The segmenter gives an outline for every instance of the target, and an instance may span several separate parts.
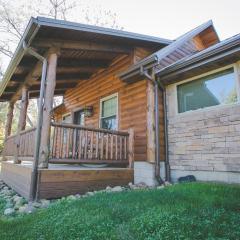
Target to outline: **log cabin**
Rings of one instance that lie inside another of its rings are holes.
[[[165,181],[176,181],[179,177],[191,174],[196,176],[198,180],[207,180],[233,182],[239,182],[240,161],[239,136],[233,133],[240,131],[239,91],[240,55],[240,36],[238,35],[221,42],[211,20],[172,41],[167,39],[59,20],[38,17],[31,19],[8,67],[0,86],[0,101],[7,101],[9,105],[6,125],[1,176],[6,183],[27,199],[53,198],[105,188],[107,186],[126,185],[131,182],[153,185],[161,184]],[[29,99],[38,98],[38,116],[36,128],[26,129],[26,118]],[[17,133],[12,136],[11,131],[14,106],[18,100],[21,104]],[[55,96],[63,96],[63,103],[53,109],[53,100]]]

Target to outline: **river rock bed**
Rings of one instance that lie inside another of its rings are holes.
[[[33,202],[29,202],[24,198],[19,195],[2,181],[0,179],[0,198],[3,198],[6,202],[6,204],[4,210],[4,215],[7,216],[15,216],[19,214],[30,214],[36,211],[36,210],[49,207],[49,205],[55,202],[62,201],[70,201],[75,200],[81,198],[93,196],[97,193],[104,192],[112,193],[125,191],[132,190],[151,189],[156,188],[161,189],[171,184],[167,182],[163,185],[156,187],[150,187],[143,183],[135,184],[129,183],[128,186],[123,187],[121,186],[110,187],[110,186],[106,187],[106,189],[98,191],[88,192],[87,193],[82,195],[78,194],[60,198],[61,199],[50,200],[42,199],[38,201]]]

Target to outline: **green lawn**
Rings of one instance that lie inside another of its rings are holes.
[[[27,240],[30,239],[79,239],[83,240],[88,239],[122,239],[126,240],[137,239],[172,239],[231,239],[235,240],[240,239],[240,187],[231,185],[210,184],[198,183],[185,184],[177,185],[160,190],[133,191],[129,191],[118,193],[100,193],[95,196],[72,201],[71,202],[63,201],[51,205],[50,208],[41,210],[30,215],[19,216],[15,218],[6,218],[0,215],[0,240],[21,239]],[[2,203],[0,199],[0,210],[2,215]]]

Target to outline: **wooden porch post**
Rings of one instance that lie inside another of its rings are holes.
[[[134,132],[133,128],[131,128],[128,130],[129,136],[129,143],[128,152],[129,168],[133,168],[134,160]]]
[[[39,168],[47,168],[48,166],[49,151],[50,139],[50,135],[51,113],[53,104],[53,100],[56,83],[56,75],[57,61],[57,57],[58,57],[56,52],[51,52],[48,58],[48,65],[46,81],[46,86],[44,99],[43,114],[42,122],[41,137],[40,145],[39,158]]]
[[[25,130],[26,125],[27,109],[29,101],[28,96],[28,89],[25,85],[22,89],[22,93],[21,104],[19,120],[18,125],[17,135],[18,135],[16,139],[16,150],[15,154],[14,163],[17,164],[21,162],[18,158],[20,143],[20,132],[24,130]]]
[[[155,117],[154,98],[154,85],[152,81],[148,81],[147,86],[147,161],[152,162],[152,163],[155,162],[155,151],[156,147],[155,140]]]
[[[12,124],[13,116],[14,106],[14,102],[9,102],[8,108],[7,119],[6,125],[5,128],[5,142],[7,138],[7,137],[11,135]]]

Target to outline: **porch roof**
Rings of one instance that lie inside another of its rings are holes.
[[[99,70],[108,67],[115,58],[122,55],[130,54],[134,46],[143,47],[150,47],[157,50],[166,46],[172,42],[170,40],[118,30],[82,24],[59,20],[49,19],[50,18],[37,17],[30,20],[21,40],[9,65],[0,85],[0,101],[13,101],[18,100],[20,96],[19,91],[27,77],[29,80],[29,90],[30,98],[38,97],[40,89],[41,69],[41,63],[24,49],[23,44],[25,43],[27,47],[31,47],[41,55],[45,56],[50,48],[56,48],[60,49],[60,56],[58,60],[57,77],[55,95],[62,95],[67,89],[72,88],[81,80],[86,80]]]
[[[143,71],[147,71],[150,69],[154,69],[154,73],[158,72],[161,69],[177,61],[186,57],[187,56],[192,55],[219,42],[219,38],[211,20],[201,25],[182,35],[170,44],[164,48],[157,51],[151,55],[145,58],[132,66],[124,72],[119,75],[122,80],[126,82],[132,82],[141,80],[145,78]]]

